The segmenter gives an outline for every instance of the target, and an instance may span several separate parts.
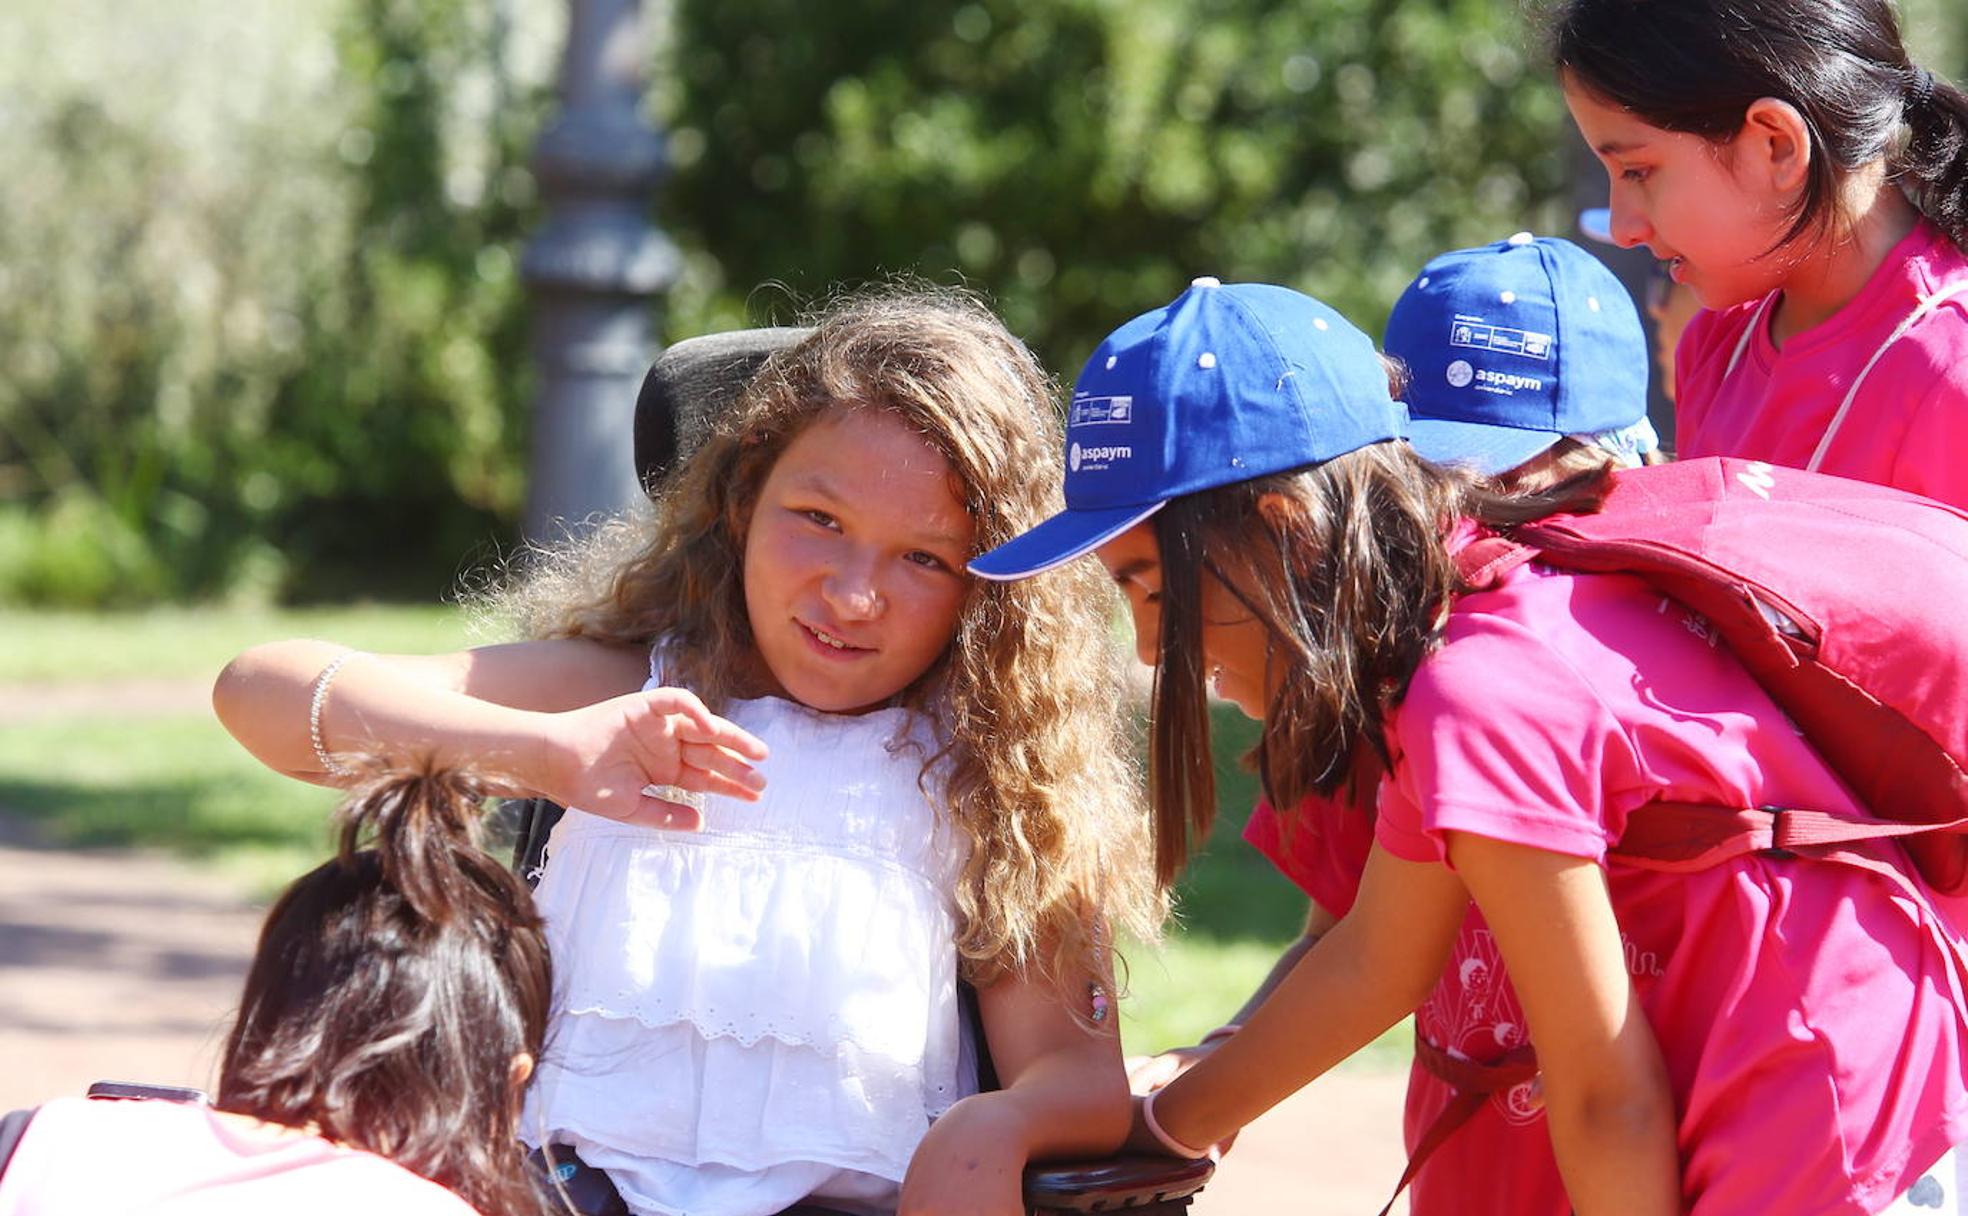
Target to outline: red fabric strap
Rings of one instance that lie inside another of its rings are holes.
[[[1487,588],[1512,569],[1536,557],[1538,550],[1507,537],[1492,533],[1480,536],[1457,551],[1455,557],[1458,572],[1464,583],[1472,589]]]
[[[1535,1053],[1529,1044],[1514,1049],[1493,1063],[1483,1063],[1453,1056],[1418,1036],[1415,1042],[1416,1059],[1431,1073],[1452,1087],[1457,1092],[1420,1137],[1390,1199],[1378,1216],[1388,1216],[1398,1198],[1418,1174],[1426,1160],[1479,1110],[1490,1096],[1536,1077],[1538,1070]]]
[[[1661,801],[1642,805],[1629,816],[1626,830],[1608,856],[1636,867],[1668,872],[1688,872],[1707,868],[1744,854],[1772,849],[1812,851],[1869,839],[1968,831],[1968,817],[1934,824],[1884,819],[1858,812],[1840,813],[1782,808],[1740,808]]]

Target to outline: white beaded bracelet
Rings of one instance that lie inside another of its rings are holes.
[[[341,668],[351,659],[363,656],[364,652],[352,650],[343,651],[327,664],[314,680],[309,708],[309,725],[310,739],[316,758],[326,773],[339,777],[353,776],[355,771],[337,761],[326,748],[321,719],[329,687]]]

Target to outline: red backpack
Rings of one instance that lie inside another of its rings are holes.
[[[1527,559],[1570,571],[1633,573],[1703,616],[1872,814],[1835,814],[1808,808],[1731,808],[1655,803],[1635,813],[1613,855],[1628,863],[1662,870],[1696,870],[1746,852],[1771,848],[1802,851],[1875,837],[1900,837],[1927,883],[1946,894],[1968,887],[1968,629],[1968,514],[1918,496],[1875,485],[1744,460],[1711,458],[1623,471],[1599,513],[1556,516],[1475,541],[1460,557],[1465,581],[1478,589]]]

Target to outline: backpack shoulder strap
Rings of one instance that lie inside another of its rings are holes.
[[[1865,840],[1942,833],[1961,834],[1968,831],[1968,817],[1942,822],[1920,822],[1885,819],[1859,812],[1842,813],[1773,807],[1751,808],[1659,801],[1636,808],[1628,817],[1626,829],[1608,857],[1639,868],[1674,873],[1699,871],[1748,853],[1766,851],[1820,853]]]
[[[1760,326],[1764,325],[1771,306],[1776,297],[1774,292],[1765,297],[1753,312],[1750,322],[1743,331],[1726,365],[1722,379],[1725,380],[1733,374],[1753,340]]]
[[[38,1108],[28,1108],[12,1111],[0,1116],[0,1175],[4,1175],[13,1154]]]
[[[1503,535],[1491,533],[1480,536],[1456,552],[1454,559],[1462,582],[1472,591],[1489,587],[1511,570],[1537,557],[1539,548]]]

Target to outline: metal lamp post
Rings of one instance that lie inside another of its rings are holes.
[[[647,55],[639,0],[571,0],[571,19],[561,77],[562,113],[537,142],[533,166],[547,205],[547,220],[524,254],[520,270],[532,297],[532,343],[538,384],[531,434],[530,481],[523,527],[527,540],[543,540],[629,506],[640,493],[630,451],[637,385],[653,357],[651,302],[675,279],[679,255],[646,215],[652,193],[665,171],[664,141],[640,114]]]

